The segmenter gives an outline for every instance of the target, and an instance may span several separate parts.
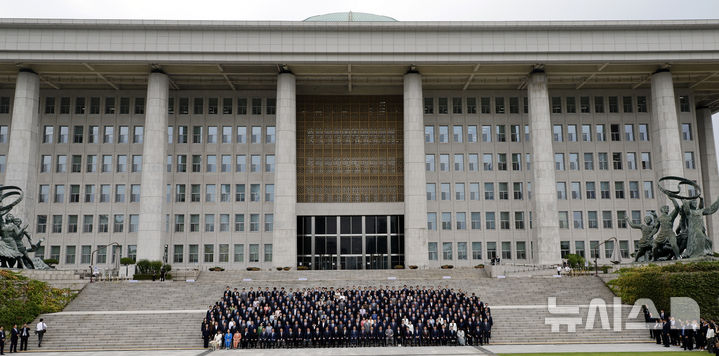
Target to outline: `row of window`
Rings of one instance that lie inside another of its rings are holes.
[[[269,232],[273,232],[273,223],[274,219],[272,213],[265,213],[263,230],[261,230],[260,213],[249,214],[249,232],[258,232],[262,231]],[[186,214],[174,214],[174,220],[173,231],[179,233],[185,232]],[[219,214],[219,232],[231,232],[231,214]],[[232,220],[233,227],[232,228],[234,232],[245,232],[245,214],[234,214],[234,220]],[[189,214],[189,232],[200,232],[200,214]],[[215,232],[215,214],[204,214],[205,221],[204,232]],[[170,215],[166,213],[165,220],[165,228],[166,232],[170,232]]]
[[[214,263],[212,262],[226,263],[230,262],[230,244],[217,244],[218,250],[217,259],[215,259],[215,245],[211,244],[203,244],[203,263]],[[233,249],[232,262],[239,263],[245,262],[245,244],[233,244]],[[247,262],[254,263],[260,262],[260,244],[248,244],[248,258]],[[185,245],[173,245],[173,263],[185,263]],[[188,245],[187,263],[199,263],[199,257],[198,253],[199,245],[193,244]],[[273,247],[272,244],[263,244],[263,262],[272,262]]]
[[[591,124],[570,124],[564,125],[556,123],[553,127],[553,142],[577,142],[581,139],[584,143],[594,141],[601,142],[607,142],[606,124],[594,124],[594,131]],[[649,124],[637,124],[635,133],[635,124],[624,124],[621,132],[621,124],[610,124],[609,138],[613,141],[643,141],[647,143],[650,139]],[[480,138],[477,125],[467,125],[465,134],[465,125],[452,125],[452,143],[476,143]],[[481,142],[487,143],[492,142],[493,138],[497,142],[507,142],[507,125],[494,125],[494,134],[491,125],[481,125]],[[439,125],[435,135],[435,126],[427,125],[425,129],[425,143],[450,143],[449,133],[450,125]],[[509,125],[509,142],[521,142],[522,137],[521,125]],[[681,123],[681,136],[684,141],[693,141],[693,131],[690,123]],[[530,141],[529,125],[524,125],[523,135],[525,143]]]
[[[454,183],[454,200],[459,201],[470,200],[475,201],[480,200],[480,183],[476,182],[469,183],[469,196],[466,195],[466,183]],[[437,194],[437,183],[426,183],[426,197],[428,201],[443,200],[453,200],[452,195],[451,183],[439,183],[439,198]],[[497,182],[497,196],[499,200],[509,200],[510,194],[509,190],[510,182]],[[568,182],[572,200],[582,200],[582,194],[581,181]],[[584,190],[586,199],[597,199],[597,187],[595,181],[586,181]],[[524,197],[524,184],[520,182],[512,182],[512,199],[521,201]],[[640,181],[628,181],[628,191],[630,199],[640,199]],[[599,181],[600,199],[611,199],[610,181]],[[495,182],[484,182],[484,200],[495,200]],[[643,181],[642,188],[644,199],[654,199],[654,186],[652,181]],[[614,181],[614,195],[616,199],[625,199],[625,181]],[[568,198],[567,182],[556,182],[557,197],[560,201]],[[532,187],[531,182],[526,182],[527,199],[532,199]],[[689,188],[689,193],[694,195],[693,188]]]
[[[561,97],[553,95],[550,99],[550,108],[552,113],[606,113],[631,113],[635,112],[646,113],[649,108],[646,96],[589,96],[580,96],[578,101],[576,96]],[[507,98],[499,96],[494,97],[487,96],[479,98],[479,103],[476,97],[451,97],[451,114],[475,114],[479,113],[484,114],[520,114],[520,97],[511,97]],[[424,97],[424,114],[448,114],[450,110],[450,98],[440,96],[436,101],[431,97]],[[678,96],[680,112],[691,112],[689,96]],[[522,113],[528,113],[528,98],[523,96],[522,105]]]
[[[234,111],[239,115],[260,115],[265,114],[273,116],[276,112],[276,98],[264,98],[255,97],[249,99],[245,97],[236,98],[230,97],[211,97],[207,98],[199,97],[190,98],[186,97],[175,98],[171,96],[168,100],[168,114],[172,115],[176,112],[181,115],[187,115],[191,113],[195,115],[215,115],[219,114],[232,115]],[[131,113],[141,115],[145,113],[145,97],[116,97],[112,96],[104,97],[93,96],[88,98],[84,97],[45,97],[44,104],[44,114],[69,114],[73,112],[77,115],[98,115],[102,113],[106,115],[113,115],[117,113],[121,115],[127,115]],[[0,97],[0,114],[9,113],[10,97]]]
[[[265,115],[274,115],[276,111],[276,99],[254,97],[249,99],[245,97],[207,97],[180,98],[170,97],[168,101],[168,114],[186,115],[191,113],[195,115],[214,115],[218,114],[231,115],[235,112],[239,115],[262,115],[264,106]],[[70,114],[71,110],[77,115],[98,115],[102,112],[107,115],[119,114],[124,115],[132,113],[141,115],[145,113],[145,97],[107,97],[91,96],[89,100],[85,97],[46,97],[44,101],[44,114]],[[648,112],[647,96],[579,96],[579,100],[574,96],[562,97],[553,95],[550,99],[550,108],[552,113],[617,113]],[[451,97],[451,113],[456,114],[475,114],[479,112],[483,114],[518,114],[520,110],[520,97],[479,97],[479,103],[476,97]],[[444,97],[436,98],[424,97],[424,114],[448,114],[450,109],[450,98]],[[689,96],[678,96],[678,105],[681,112],[691,112]],[[0,114],[10,113],[10,97],[0,97]],[[522,113],[528,113],[528,97],[522,97]]]
[[[581,182],[574,181],[568,183],[572,200],[582,200]],[[628,191],[630,199],[640,199],[640,181],[628,181]],[[643,199],[654,199],[654,183],[651,181],[643,181],[642,185]],[[586,199],[597,199],[596,188],[596,182],[588,180],[585,184],[585,195]],[[599,181],[600,199],[611,199],[610,181]],[[625,199],[625,181],[614,181],[614,199]],[[557,198],[560,200],[566,200],[568,196],[567,193],[567,182],[556,182]],[[690,193],[693,194],[693,188],[689,188]]]
[[[520,259],[519,260],[527,259],[527,245],[525,241],[515,241],[515,250],[513,254],[511,241],[501,241],[501,255],[498,255],[498,242],[490,241],[486,241],[486,259],[490,260],[500,256],[504,260]],[[614,241],[609,241],[605,243],[603,249],[599,248],[600,241],[594,240],[589,242],[590,258],[610,258],[614,250]],[[442,252],[441,259],[444,261],[450,261],[455,260],[454,247],[455,243],[449,242],[441,242]],[[471,260],[484,260],[483,242],[471,242]],[[469,259],[467,242],[456,242],[456,260],[460,261]],[[428,242],[428,259],[431,261],[439,261],[438,242]],[[630,253],[628,240],[619,240],[620,252],[623,258],[629,258]],[[586,258],[585,241],[575,241],[575,246],[574,253]],[[570,241],[560,241],[561,258],[566,258],[570,251]],[[634,241],[635,248],[639,241]]]
[[[107,258],[107,245],[95,245],[95,260],[91,261],[93,250],[93,245],[81,245],[79,264],[116,264],[116,258],[121,258],[122,246],[113,246],[110,259]],[[199,263],[199,245],[189,243],[186,256],[185,245],[175,244],[173,248],[173,263]],[[215,255],[215,244],[203,244],[203,263],[210,263],[216,262],[225,263],[230,262],[229,244],[217,244],[219,254]],[[76,263],[77,246],[72,245],[64,247],[65,251],[64,259],[61,259],[61,245],[52,245],[49,249],[49,258],[57,260],[61,264],[71,265]],[[247,263],[260,262],[260,244],[248,244],[248,256]],[[245,244],[234,244],[232,262],[239,263],[245,262]],[[272,262],[272,255],[273,251],[272,244],[263,244],[263,262]],[[136,245],[127,245],[126,256],[135,260],[137,251]],[[35,252],[35,256],[45,258],[45,247],[43,246]]]
[[[82,197],[80,184],[69,184],[69,201],[66,201],[66,185],[56,183],[52,197],[52,203],[78,203],[82,201],[86,203],[95,203],[97,194],[96,184],[85,184]],[[113,193],[112,184],[99,184],[99,203],[108,203],[112,201],[116,203],[126,203],[127,191],[125,184],[116,184],[114,191],[114,200],[112,200]],[[219,196],[216,184],[206,184],[204,192],[204,202],[228,202],[233,201],[230,184],[219,184]],[[47,203],[51,202],[51,186],[47,184],[39,185],[38,203]],[[185,184],[175,184],[174,201],[180,203],[187,201],[187,192]],[[190,184],[189,202],[202,202],[201,184]],[[249,202],[261,202],[261,184],[250,184]],[[135,203],[140,201],[142,187],[138,184],[130,184],[129,202]],[[234,202],[244,202],[246,198],[245,184],[235,184]],[[274,184],[265,184],[264,191],[264,202],[274,202]],[[172,202],[173,193],[171,185],[167,184],[166,202]]]
[[[429,231],[444,230],[482,230],[482,212],[469,212],[470,226],[467,225],[467,212],[456,212],[453,221],[451,212],[440,212],[440,226],[437,225],[437,212],[427,212],[427,227]],[[614,229],[612,211],[607,210],[603,211],[586,211],[586,227],[583,211],[571,211],[572,225],[573,229],[598,229],[600,225],[599,215],[601,212],[601,226],[606,229]],[[514,230],[525,230],[525,213],[521,211],[511,212],[502,210],[499,214],[499,230],[508,230],[512,228],[512,214],[514,223]],[[617,210],[616,215],[616,228],[628,228],[626,219],[631,218],[632,223],[641,224],[641,210],[632,210],[629,217],[625,210]],[[484,229],[489,230],[497,230],[497,213],[492,211],[484,212]],[[559,228],[564,229],[570,229],[570,211],[559,211]],[[529,229],[533,229],[532,214],[529,211]]]
[[[452,242],[442,242],[442,260],[450,261],[455,259],[454,251]],[[484,259],[482,242],[471,242],[471,260],[482,260]],[[468,260],[468,247],[467,242],[456,242],[456,260]],[[515,259],[527,259],[527,246],[525,241],[515,241]],[[501,257],[505,260],[511,260],[513,256],[512,253],[512,242],[506,241],[501,242]],[[439,260],[438,247],[438,242],[428,242],[428,260],[435,261]],[[497,252],[497,242],[490,241],[486,242],[487,254],[486,259],[492,259],[498,257]]]
[[[54,187],[54,192],[52,199],[52,203],[78,203],[82,201],[86,203],[95,203],[97,192],[95,184],[85,184],[83,194],[81,197],[81,187],[78,183],[69,185],[69,200],[66,202],[66,185],[57,183]],[[111,202],[113,192],[111,184],[99,184],[99,203],[107,203]],[[114,203],[126,203],[127,190],[125,184],[116,184],[114,191]],[[47,184],[40,184],[38,194],[38,203],[49,203],[51,198],[50,195],[51,186]],[[131,184],[129,192],[130,193],[129,202],[135,203],[140,201],[141,193],[141,186],[138,184]]]
[[[102,162],[100,168],[102,173],[127,173],[129,168],[132,173],[142,172],[142,155],[131,155],[131,166],[128,168],[128,155],[121,154],[116,156],[115,163],[113,166],[113,155],[100,155]],[[64,173],[68,172],[68,155],[57,155],[55,159],[55,173]],[[85,162],[85,173],[93,173],[97,172],[98,166],[98,155],[87,155]],[[82,159],[82,155],[70,155],[70,173],[81,173],[83,164]],[[40,173],[46,173],[52,172],[52,155],[41,155]]]
[[[107,245],[99,245],[95,246],[94,261],[91,261],[93,254],[93,245],[82,245],[80,248],[80,255],[79,264],[108,264],[106,263],[115,264],[117,259],[121,257],[122,246],[114,245],[112,247],[111,257],[108,261],[107,254]],[[77,246],[71,245],[65,247],[65,258],[61,259],[61,246],[52,244],[49,248],[49,254],[48,258],[57,260],[60,264],[76,264]],[[127,245],[126,256],[136,261],[137,245]],[[45,246],[41,246],[35,252],[35,257],[46,258]]]
[[[187,184],[175,184],[174,194],[171,185],[167,183],[166,188],[166,202],[170,204],[174,195],[174,202],[179,203],[188,202],[202,202],[201,191],[201,184],[190,184],[189,197],[187,201]],[[219,197],[219,202],[229,202],[233,201],[231,189],[231,184],[219,184],[219,196],[217,190],[218,185],[214,184],[205,184],[204,197],[204,202],[217,202]],[[262,201],[261,194],[261,184],[249,184],[249,202],[258,202]],[[245,202],[246,198],[246,184],[234,184],[235,188],[234,199],[235,202]],[[264,184],[264,202],[274,202],[274,184]]]
[[[102,135],[100,135],[100,127],[96,125],[87,125],[87,133],[85,137],[85,126],[74,125],[72,143],[83,143],[86,136],[88,143],[112,143],[125,144],[130,142],[130,127],[122,125],[118,126],[107,125],[102,127]],[[233,126],[192,126],[192,143],[196,144],[207,143],[212,144],[220,142],[226,144],[235,142],[241,144],[247,143],[247,126],[238,126],[233,130]],[[558,142],[579,142],[580,135],[583,142],[591,142],[593,135],[598,143],[608,141],[604,124],[596,124],[592,134],[592,124],[581,124],[578,131],[578,125],[572,124],[565,125],[557,124],[553,126],[553,141]],[[624,141],[649,141],[649,129],[647,124],[638,124],[636,137],[633,124],[623,124],[624,132],[620,132],[620,124],[610,124],[610,136],[612,141],[621,141],[623,136]],[[61,144],[69,142],[70,127],[63,125],[56,127],[47,124],[43,130],[42,143],[48,144],[57,143]],[[477,125],[467,125],[465,138],[465,127],[461,125],[452,125],[452,141],[456,143],[477,143],[479,138]],[[438,128],[438,135],[435,135],[435,126],[427,125],[425,129],[425,143],[449,143],[449,126],[441,124]],[[276,135],[274,126],[265,126],[265,139],[262,141],[262,126],[251,126],[250,143],[275,143]],[[494,138],[496,142],[507,142],[507,125],[495,125]],[[144,139],[144,126],[134,126],[132,132],[132,144],[142,144]],[[481,125],[481,142],[493,142],[492,125]],[[520,125],[509,125],[509,142],[521,142]],[[681,128],[681,138],[686,141],[693,141],[693,134],[690,123],[682,123]],[[177,143],[188,143],[188,126],[177,126]],[[0,129],[0,143],[7,143],[8,127],[4,124]],[[168,143],[174,142],[174,126],[168,126]],[[528,143],[530,138],[529,125],[524,125],[524,140]],[[117,131],[117,141],[114,140]]]
[[[204,143],[215,144],[219,142],[223,144],[228,144],[233,143],[233,135],[234,137],[234,143],[243,144],[247,143],[247,126],[236,126],[233,133],[233,126],[206,126],[192,126],[191,144],[201,144],[205,138]],[[273,144],[276,140],[276,130],[275,126],[264,126],[265,136],[263,141],[262,134],[263,126],[251,126],[250,131],[250,143],[255,144],[265,143],[266,144]],[[189,143],[188,139],[189,135],[188,126],[180,125],[176,127],[176,132],[174,126],[168,126],[167,131],[167,143],[175,143],[174,139],[175,131],[177,135],[176,143],[180,144]],[[207,132],[204,135],[203,131]]]
[[[440,215],[441,230],[467,230],[467,212],[456,212],[453,227],[452,212],[441,212]],[[481,230],[482,224],[482,214],[479,212],[470,212],[470,222],[469,229],[474,230]],[[503,211],[499,213],[499,228],[503,230],[507,230],[511,228],[511,223],[510,218],[511,212],[507,211]],[[485,229],[490,230],[497,230],[496,212],[485,212]],[[521,230],[525,230],[525,212],[517,210],[514,214],[514,229]],[[427,229],[434,232],[438,229],[436,212],[427,212]],[[529,229],[533,228],[532,219],[532,213],[529,211]]]
[[[73,125],[72,130],[72,143],[83,143],[94,144],[101,143],[108,144],[112,143],[125,144],[130,143],[130,126],[122,125],[117,126],[107,125],[101,127],[97,125]],[[247,126],[237,126],[233,130],[233,126],[192,126],[192,143],[199,144],[203,143],[214,144],[219,142],[226,144],[235,142],[241,144],[247,143]],[[65,125],[56,126],[46,125],[43,128],[42,144],[64,144],[70,142],[70,127]],[[265,143],[270,144],[275,143],[276,137],[275,126],[264,126],[265,136],[262,140],[262,126],[251,126],[250,143]],[[132,144],[142,144],[144,140],[144,126],[132,126]],[[187,126],[177,126],[177,143],[188,143],[189,132]],[[174,143],[175,126],[168,126],[167,133],[168,143]],[[6,143],[8,127],[3,125],[0,129],[0,143]]]
[[[469,196],[467,197],[465,193],[465,183],[455,183],[454,196],[454,200],[460,201],[469,200],[480,200],[480,183],[473,182],[469,184]],[[506,182],[497,182],[497,196],[499,200],[509,200],[509,187],[510,183]],[[521,182],[511,182],[513,188],[512,192],[514,200],[522,200],[524,197],[524,184]],[[451,183],[440,183],[440,191],[439,200],[452,200]],[[482,184],[484,185],[484,200],[495,200],[495,183],[491,182],[487,182]],[[433,183],[426,183],[426,194],[427,200],[432,201],[437,200],[437,184]],[[526,183],[527,191],[527,199],[531,199],[532,191],[531,181]]]
[[[482,153],[482,171],[490,171],[494,170],[503,171],[508,171],[511,164],[511,171],[522,171],[522,157],[524,156],[526,170],[531,171],[531,154],[513,153]],[[567,162],[569,170],[580,170],[582,166],[586,170],[595,170],[594,152],[582,153],[583,161],[583,166],[580,161],[580,153],[555,153],[555,170],[562,171],[567,170]],[[637,152],[612,152],[612,167],[615,171],[624,169],[626,160],[626,170],[638,170]],[[453,156],[453,170],[458,172],[465,171],[465,154],[461,153],[453,154],[439,154],[439,172],[450,172],[450,156]],[[478,153],[467,153],[467,164],[466,171],[475,172],[480,170],[479,161],[480,157]],[[609,170],[609,152],[597,152],[597,170]],[[641,152],[639,156],[641,169],[647,170],[652,169],[651,152]],[[436,154],[427,154],[425,160],[426,171],[431,172],[436,171]],[[694,152],[688,151],[684,153],[685,167],[692,170],[696,168]]]
[[[63,215],[51,215],[51,220],[48,222],[48,215],[37,215],[36,228],[36,233],[48,233],[48,223],[50,223],[51,233],[77,233],[81,231],[84,233],[91,233],[95,231],[95,220],[97,224],[96,232],[101,233],[106,233],[110,232],[110,225],[112,222],[112,233],[121,233],[125,232],[126,219],[124,214],[99,214],[96,219],[94,215],[82,215],[82,219],[80,222],[80,215],[67,215],[67,223],[65,231],[63,231]],[[139,214],[129,214],[127,220],[128,224],[127,232],[132,233],[138,232],[139,222]]]
[[[589,244],[589,258],[602,258],[600,246],[599,248],[600,241],[593,240]],[[629,245],[630,247],[629,240],[619,240],[619,249],[622,258],[629,258],[630,254]],[[604,258],[611,258],[614,250],[614,240],[609,240],[604,243]],[[575,241],[574,253],[582,257],[586,257],[585,245],[585,241]],[[560,248],[561,258],[565,259],[570,252],[570,241],[560,241]],[[634,251],[637,250],[639,240],[634,240]]]
[[[275,171],[275,154],[266,154],[264,161],[264,171],[262,167],[261,159],[262,155],[256,155],[252,154],[250,158],[249,172],[253,173],[262,172],[270,173]],[[247,172],[247,156],[243,154],[239,155],[235,155],[234,164],[234,172],[240,173]],[[220,172],[233,172],[233,162],[232,155],[220,155]],[[182,173],[187,172],[188,166],[187,155],[181,154],[176,156],[175,168],[177,173]],[[204,172],[209,173],[217,172],[217,155],[206,155],[206,167]],[[191,172],[202,172],[202,155],[191,155]],[[166,164],[167,173],[172,172],[173,156],[168,154]]]
[[[69,214],[66,221],[66,228],[63,232],[63,215],[51,215],[48,221],[48,215],[37,215],[36,233],[48,233],[48,224],[50,224],[50,233],[76,233],[80,232],[87,233],[107,233],[111,231],[116,234],[125,232],[126,219],[124,214],[100,214],[96,217],[92,215],[79,215]],[[218,232],[231,232],[230,214],[204,214],[204,232],[216,232],[216,226]],[[127,233],[137,233],[139,225],[139,214],[129,214],[127,220]],[[189,214],[189,232],[201,232],[200,214]],[[233,227],[235,232],[245,232],[245,214],[234,214]],[[260,214],[249,214],[249,232],[260,232]],[[185,232],[185,214],[175,214],[174,232]],[[273,232],[273,214],[267,212],[264,216],[264,232]],[[169,216],[165,218],[169,220]]]
[[[630,170],[634,170],[638,169],[637,162],[637,156],[636,152],[612,152],[612,168],[615,170],[622,170],[624,166],[624,162],[626,159],[626,169]],[[580,153],[555,153],[555,170],[559,171],[563,171],[567,168],[565,165],[565,155],[568,160],[568,170],[580,170],[582,166],[580,162]],[[597,165],[599,170],[609,170],[609,154],[606,152],[597,152]],[[652,169],[651,152],[640,152],[641,168],[647,170]],[[584,170],[594,170],[594,153],[582,153]]]
[[[131,155],[131,166],[128,167],[128,155],[116,155],[113,163],[113,155],[100,155],[101,162],[100,173],[125,173],[129,171],[134,173],[142,171],[142,155]],[[219,172],[232,172],[233,159],[231,155],[221,155],[218,168],[218,155],[206,155],[203,172],[203,155],[191,155],[191,163],[190,168],[191,172],[210,173]],[[262,155],[250,155],[249,172],[255,173],[263,171],[267,173],[275,172],[275,154],[267,154],[264,158],[264,171],[262,167]],[[56,155],[54,173],[68,173],[68,155]],[[85,173],[96,173],[98,169],[98,155],[87,155],[85,159]],[[70,173],[81,173],[83,165],[82,155],[70,155]],[[234,164],[234,172],[247,172],[247,155],[235,155]],[[176,157],[176,173],[188,172],[188,156],[183,154]],[[52,155],[41,155],[40,173],[46,173],[52,172]],[[167,172],[172,172],[173,156],[167,155]],[[5,156],[0,154],[0,172],[4,171],[5,165]]]
[[[100,143],[100,138],[103,143],[111,143],[126,144],[130,142],[130,126],[121,125],[117,126],[117,132],[114,126],[110,125],[103,126],[102,137],[100,134],[100,127],[96,125],[91,125],[87,126],[87,134],[85,134],[86,126],[78,125],[72,126],[73,132],[72,143],[83,143],[87,136],[87,143],[91,144]],[[51,144],[55,143],[62,144],[68,143],[70,139],[69,135],[70,126],[62,125],[56,127],[51,125],[44,125],[43,130],[42,144]],[[144,126],[134,126],[132,129],[132,144],[142,144],[144,141]],[[117,141],[115,141],[115,134],[117,133]],[[54,137],[57,136],[57,141]]]

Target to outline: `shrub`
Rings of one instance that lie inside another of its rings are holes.
[[[284,269],[281,267],[276,267],[277,272],[278,271],[282,271]]]
[[[286,271],[290,271],[291,269],[291,267],[287,266],[289,267],[284,267],[283,270]]]
[[[172,268],[170,264],[166,264],[163,266],[165,270],[165,272],[170,272]]]
[[[249,271],[259,271],[262,270],[258,267],[247,267],[246,270]]]
[[[453,265],[442,265],[441,268],[444,269],[452,269],[453,267]]]
[[[402,265],[396,265],[392,268],[395,269],[404,269],[404,266]]]
[[[163,265],[164,264],[160,261],[151,261],[150,264],[150,271],[153,272],[160,274],[159,273]]]
[[[414,269],[412,270],[417,269],[418,269],[418,266],[414,265],[409,265],[409,267],[408,265],[409,269]]]
[[[719,293],[719,262],[676,263],[662,266],[652,265],[633,268],[624,268],[619,271],[619,277],[607,283],[617,296],[622,298],[623,303],[632,304],[639,298],[647,298],[653,301],[657,309],[670,310],[670,297],[689,297],[695,300],[700,308],[701,317],[709,319],[719,319],[719,301],[716,297]]]
[[[132,258],[128,257],[124,257],[120,259],[120,263],[123,265],[130,265],[135,263],[135,260]]]
[[[146,259],[144,259],[137,262],[136,267],[139,274],[145,274],[149,273],[150,269],[150,261]]]
[[[43,282],[29,279],[18,273],[6,270],[0,270],[0,311],[0,325],[5,327],[7,334],[14,323],[21,325],[26,322],[30,322],[36,318],[39,314],[58,312],[62,310],[75,296],[76,294],[67,289],[60,289],[54,288]]]
[[[224,271],[225,269],[221,267],[217,266],[209,268],[209,271]]]
[[[567,260],[570,267],[574,269],[583,268],[585,264],[585,260],[582,256],[575,254],[568,254],[567,256]]]
[[[159,280],[160,276],[159,275],[147,274],[134,274],[133,277],[134,280],[152,280],[154,275],[155,278]],[[168,273],[165,277],[167,281],[172,279],[172,275]]]
[[[483,264],[479,264],[473,267],[476,268],[480,268],[480,269],[485,267],[485,265]]]
[[[57,259],[49,258],[51,259],[45,259],[42,261],[50,267],[55,267],[53,266],[59,263]]]

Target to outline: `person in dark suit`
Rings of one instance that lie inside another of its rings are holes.
[[[0,355],[4,355],[4,350],[6,335],[3,326],[0,326]]]
[[[662,322],[664,322],[662,330],[662,336],[664,347],[670,347],[669,335],[671,330],[671,325],[669,320],[665,320]]]
[[[17,346],[20,332],[17,326],[17,324],[14,324],[12,330],[11,328],[10,347],[10,353],[14,353],[13,352],[17,353]]]
[[[212,330],[210,330],[210,326],[206,324],[202,331],[203,346],[204,348],[208,348],[209,346],[209,342],[212,335],[213,335]]]
[[[20,351],[27,351],[28,341],[28,340],[30,336],[31,330],[28,326],[26,322],[21,329],[20,332]]]

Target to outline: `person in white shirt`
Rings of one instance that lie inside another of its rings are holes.
[[[460,329],[460,330],[457,331],[457,339],[458,343],[460,346],[464,346],[466,344],[465,333],[464,331]]]
[[[45,324],[42,318],[41,318],[37,324],[36,327],[36,333],[38,336],[38,347],[41,347],[41,342],[42,344],[43,337],[47,329],[47,327],[46,322]]]

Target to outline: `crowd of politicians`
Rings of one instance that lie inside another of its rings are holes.
[[[483,345],[490,342],[493,322],[489,306],[473,293],[468,295],[459,289],[405,286],[399,287],[364,287],[330,288],[322,287],[295,289],[276,288],[240,289],[227,287],[219,301],[209,307],[201,327],[204,347],[215,349],[327,347],[459,345]]]
[[[662,344],[666,347],[675,346],[681,347],[685,350],[705,350],[719,356],[719,323],[712,320],[706,320],[702,318],[698,320],[679,320],[667,314],[664,310],[660,310],[658,315],[653,315],[645,306],[643,309],[645,320],[650,327],[650,337],[656,341],[656,344]]]

